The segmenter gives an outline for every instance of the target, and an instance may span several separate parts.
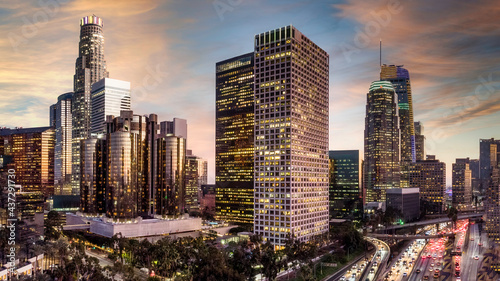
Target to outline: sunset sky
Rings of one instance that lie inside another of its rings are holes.
[[[413,95],[414,121],[423,121],[427,152],[447,163],[447,181],[451,184],[451,164],[455,158],[469,157],[478,159],[480,138],[500,138],[500,5],[495,1],[269,1],[252,0],[126,1],[88,1],[54,0],[24,1],[9,0],[0,2],[0,127],[22,127],[49,126],[49,105],[56,102],[59,95],[73,90],[74,63],[77,57],[80,17],[95,14],[104,20],[105,57],[111,78],[130,81],[132,85],[132,109],[139,114],[157,113],[161,120],[171,120],[174,116],[188,120],[188,149],[209,161],[209,183],[215,182],[215,63],[253,50],[253,35],[291,24],[330,54],[330,149],[359,149],[362,156],[366,96],[370,83],[379,78],[379,39],[383,42],[382,63],[403,65],[409,70]]]

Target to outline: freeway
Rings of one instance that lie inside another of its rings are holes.
[[[477,224],[472,224],[474,225],[470,225],[470,230],[469,237],[468,246],[462,257],[462,280],[473,280],[477,278],[477,273],[481,262],[483,257],[483,252],[485,247],[484,243],[487,243],[487,238],[483,243],[483,240],[479,233],[479,229]]]

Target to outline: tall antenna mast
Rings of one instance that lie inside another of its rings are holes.
[[[379,59],[380,66],[381,68],[382,62],[381,64],[382,52],[382,41],[380,37],[380,56],[379,54],[380,61]]]

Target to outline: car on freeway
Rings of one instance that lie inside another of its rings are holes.
[[[424,278],[424,280],[428,280],[429,278],[429,276],[425,275]]]
[[[422,271],[419,269],[417,269],[416,272],[418,274]]]
[[[480,259],[479,258],[477,255],[473,258],[476,260]]]

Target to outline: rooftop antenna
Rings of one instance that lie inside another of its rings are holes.
[[[381,61],[382,55],[382,41],[380,37],[380,51],[379,60],[380,68],[382,65]]]

